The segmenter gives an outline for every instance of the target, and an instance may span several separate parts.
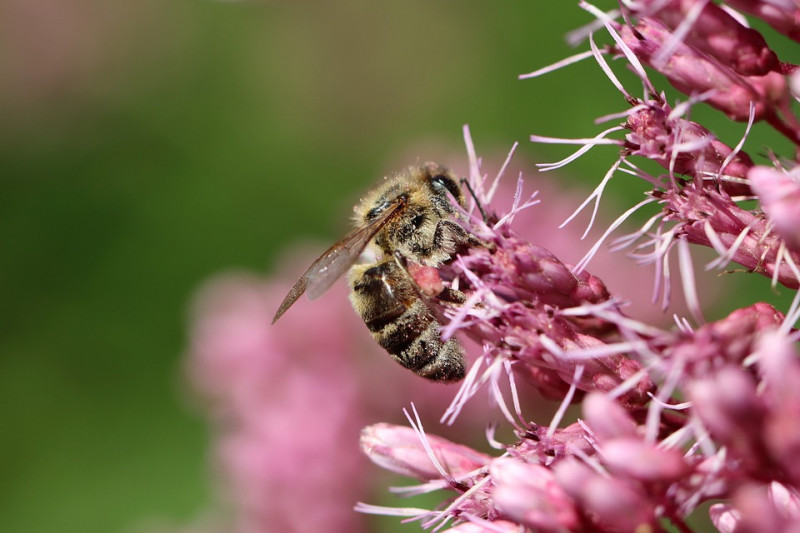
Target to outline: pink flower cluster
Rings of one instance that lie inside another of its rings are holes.
[[[598,19],[587,31],[591,51],[563,62],[560,67],[581,58],[594,58],[631,107],[610,117],[623,121],[591,139],[575,141],[534,135],[533,141],[584,144],[575,154],[542,170],[560,167],[596,145],[618,145],[619,155],[590,199],[598,202],[609,179],[620,174],[638,177],[652,187],[643,200],[615,220],[582,260],[571,266],[512,230],[515,218],[535,202],[523,200],[521,180],[509,211],[483,218],[472,208],[467,228],[490,246],[477,247],[440,269],[441,277],[468,297],[459,307],[430,300],[448,320],[442,334],[467,336],[483,348],[442,420],[452,425],[477,391],[486,390],[514,432],[508,443],[489,430],[488,442],[497,452],[490,455],[425,432],[415,408],[407,414],[411,427],[377,423],[362,430],[361,449],[378,465],[422,482],[404,493],[450,490],[452,496],[434,509],[357,506],[362,512],[395,514],[437,530],[449,525],[458,532],[585,531],[589,532],[692,531],[691,515],[705,511],[720,532],[800,531],[800,362],[795,325],[800,316],[800,292],[784,313],[761,301],[733,311],[719,320],[707,322],[695,285],[691,249],[700,245],[717,253],[707,268],[724,268],[733,262],[793,292],[800,288],[800,167],[793,153],[787,159],[771,152],[762,166],[741,149],[754,121],[763,121],[800,147],[800,123],[791,110],[788,76],[796,68],[781,61],[760,33],[746,26],[736,8],[757,17],[792,39],[800,40],[800,5],[790,0],[715,3],[705,0],[620,0],[618,12],[606,13],[583,1],[580,5]],[[612,242],[639,263],[653,265],[658,275],[654,293],[668,306],[671,255],[677,255],[679,275],[691,319],[677,318],[673,329],[660,328],[627,313],[624,301],[587,269],[598,249],[635,211],[657,209],[639,230]],[[743,141],[731,148],[688,117],[691,107],[703,103],[716,107],[735,121],[747,122]],[[471,166],[469,181],[477,201],[491,214],[493,184],[489,183],[467,137]],[[632,97],[616,76],[605,57],[622,56],[644,85],[645,98]],[[559,404],[546,423],[534,422],[523,411],[532,390]],[[688,99],[671,107],[649,79],[644,65],[663,74]],[[665,170],[654,176],[637,165],[637,158],[651,159]],[[597,46],[593,31],[607,31],[611,45]]]
[[[363,464],[350,450],[363,416],[357,380],[343,362],[354,341],[355,324],[332,324],[321,315],[325,309],[309,306],[303,317],[287,317],[295,334],[278,336],[268,326],[285,286],[281,283],[265,283],[251,276],[231,275],[211,281],[197,297],[187,370],[195,389],[202,395],[217,435],[214,444],[215,463],[229,508],[218,521],[226,525],[219,530],[252,533],[267,531],[312,531],[327,527],[338,530],[359,531],[362,525],[348,503],[364,493]],[[311,432],[297,431],[300,427],[325,429],[324,447]],[[297,334],[312,323],[318,335]],[[327,503],[307,508],[307,500],[321,499]]]

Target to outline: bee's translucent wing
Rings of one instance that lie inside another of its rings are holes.
[[[366,224],[361,226],[350,233],[333,245],[318,258],[297,281],[286,296],[277,311],[272,321],[273,324],[287,311],[302,294],[307,292],[309,298],[313,299],[322,295],[357,259],[364,249],[396,211],[403,202],[396,202],[383,211],[380,216]]]

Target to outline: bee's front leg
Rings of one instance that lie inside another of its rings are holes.
[[[486,243],[470,233],[458,223],[448,220],[441,220],[438,223],[433,235],[433,248],[444,250],[448,255],[452,256],[458,253],[463,253],[472,247],[487,247]]]

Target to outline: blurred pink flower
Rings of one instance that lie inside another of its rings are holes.
[[[0,86],[5,122],[13,124],[41,119],[41,111],[56,107],[84,114],[88,103],[100,98],[124,96],[150,83],[154,66],[172,65],[170,58],[189,26],[169,24],[170,16],[164,16],[165,11],[176,7],[155,2],[110,3],[106,2],[62,2],[58,0],[3,0],[0,21],[0,46],[3,68]]]
[[[796,491],[775,482],[765,486],[747,485],[740,488],[733,497],[733,504],[715,504],[711,506],[710,515],[713,523],[721,533],[759,533],[765,531],[773,531],[785,533],[800,533],[800,500]]]
[[[521,526],[513,522],[502,520],[489,521],[482,521],[464,522],[447,530],[453,533],[522,533]]]
[[[800,252],[800,183],[798,179],[800,167],[796,167],[790,171],[785,171],[779,168],[756,166],[749,171],[747,177],[770,221],[789,249],[795,252]]]
[[[790,0],[727,0],[726,3],[733,7],[753,15],[763,20],[769,24],[775,29],[793,40],[800,42],[800,8],[797,3]]]
[[[554,468],[555,478],[567,493],[575,500],[583,515],[592,517],[593,527],[600,531],[633,531],[655,527],[655,506],[641,488],[632,483],[596,471],[580,461],[568,459],[556,464]]]
[[[490,472],[494,486],[493,499],[499,511],[518,523],[542,532],[555,532],[577,528],[579,524],[579,517],[576,507],[576,503],[557,482],[554,474],[544,466],[522,462],[509,458],[500,458],[491,462]]]
[[[197,298],[188,365],[191,380],[205,399],[218,432],[215,448],[221,481],[232,508],[237,532],[340,530],[357,531],[362,527],[358,518],[350,510],[352,502],[365,491],[363,463],[353,449],[364,418],[359,388],[347,354],[356,345],[353,324],[330,319],[328,305],[312,306],[287,318],[282,333],[268,326],[284,285],[242,276],[230,276],[211,281]],[[317,435],[324,435],[323,446]],[[310,327],[315,335],[307,335]]]

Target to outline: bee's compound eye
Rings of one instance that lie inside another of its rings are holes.
[[[449,191],[455,198],[461,198],[461,191],[456,182],[451,178],[443,174],[439,174],[431,178],[431,183],[436,189]]]
[[[446,176],[441,174],[435,176],[431,178],[431,181],[435,186],[440,187],[446,187],[446,181],[450,179]]]

